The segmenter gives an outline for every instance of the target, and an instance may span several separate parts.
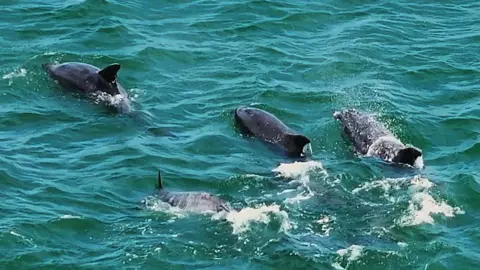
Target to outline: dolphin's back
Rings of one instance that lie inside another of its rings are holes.
[[[161,189],[160,194],[161,200],[175,207],[186,210],[186,211],[203,213],[201,212],[218,212],[224,210],[228,211],[229,207],[225,201],[216,196],[203,192],[168,192]]]
[[[78,89],[86,93],[91,92],[96,90],[97,79],[95,75],[100,69],[94,66],[88,64],[82,63],[69,62],[56,65],[54,64],[45,64],[44,67],[50,75],[62,85],[65,87],[70,88]]]
[[[304,156],[304,147],[311,141],[306,136],[299,134],[290,128],[275,116],[268,112],[256,108],[244,107],[240,107],[235,110],[235,119],[241,130],[245,133],[252,135],[272,144],[280,146],[290,155],[295,156]]]
[[[242,107],[235,110],[235,117],[237,122],[241,124],[242,129],[246,132],[252,135],[260,138],[267,141],[274,143],[280,140],[282,138],[278,135],[293,132],[293,131],[280,120],[272,114],[265,111],[254,108]]]
[[[335,112],[334,117],[339,120],[342,124],[346,133],[354,143],[357,151],[363,154],[367,153],[369,148],[375,141],[381,137],[388,136],[394,136],[383,124],[379,122],[371,115],[359,112],[353,109],[350,109],[339,112]]]

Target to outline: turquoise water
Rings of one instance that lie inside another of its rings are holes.
[[[0,269],[430,269],[477,269],[480,262],[480,95],[480,4],[476,1],[317,1],[115,1],[111,0],[27,1],[1,1],[0,38],[0,192],[3,199],[0,208]],[[400,169],[378,161],[356,156],[332,115],[334,111],[352,107],[375,114],[403,141],[423,149],[425,169]],[[117,61],[122,65],[118,79],[133,98],[133,112],[147,116],[143,122],[128,114],[115,114],[94,102],[61,90],[40,67],[45,62],[83,61],[101,67]],[[312,139],[313,155],[308,163],[299,163],[282,156],[257,141],[242,137],[234,126],[232,110],[241,105],[251,105],[273,112],[283,121]],[[157,169],[162,170],[166,188],[179,191],[208,191],[227,200],[239,210],[228,215],[190,214],[163,205],[154,199]],[[163,136],[146,131],[149,125],[176,136]]]

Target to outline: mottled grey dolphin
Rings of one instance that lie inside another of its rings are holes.
[[[239,128],[245,133],[257,137],[266,142],[278,146],[286,152],[289,156],[302,157],[306,155],[306,146],[310,143],[310,139],[305,136],[298,133],[286,125],[274,115],[270,113],[260,109],[248,107],[240,107],[235,110],[235,119]]]
[[[376,120],[372,115],[360,112],[354,109],[346,110],[334,113],[334,118],[338,119],[343,125],[345,133],[353,143],[357,151],[364,155],[377,157],[390,162],[407,164],[412,166],[423,167],[422,151],[417,148],[410,145],[405,145],[398,139],[381,123]]]
[[[165,202],[175,207],[191,212],[205,213],[206,212],[216,212],[225,211],[230,212],[231,208],[229,204],[220,198],[211,194],[204,192],[173,192],[167,191],[163,188],[163,184],[161,174],[159,171],[158,176],[158,180],[159,190],[158,194],[160,199]]]
[[[42,65],[50,76],[59,82],[59,84],[68,89],[80,91],[97,100],[116,107],[122,111],[130,111],[130,103],[126,91],[117,81],[117,74],[120,69],[120,64],[112,64],[102,69],[100,69],[90,64],[74,62],[68,62],[66,63],[56,64],[50,63]]]

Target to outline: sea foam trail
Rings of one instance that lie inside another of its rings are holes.
[[[311,189],[308,184],[310,181],[310,177],[309,173],[313,171],[317,171],[321,172],[324,176],[328,175],[321,162],[317,161],[310,161],[306,162],[281,163],[278,167],[272,170],[278,177],[294,179],[294,182],[300,183],[300,187],[298,189],[304,190],[298,194],[294,197],[285,199],[284,203],[297,203],[304,200],[307,200],[314,196],[314,193]]]
[[[280,219],[281,223],[279,230],[284,232],[289,230],[292,228],[292,224],[287,213],[285,211],[281,210],[279,205],[274,204],[272,205],[262,205],[254,207],[247,207],[242,209],[238,211],[233,210],[227,213],[225,212],[221,212],[217,214],[212,217],[213,220],[226,219],[231,225],[233,229],[233,234],[238,234],[243,233],[247,231],[251,228],[251,223],[258,223],[269,224],[274,217]]]
[[[409,196],[408,207],[402,216],[396,220],[397,225],[404,226],[413,226],[423,224],[423,223],[434,224],[434,219],[433,215],[442,215],[446,217],[453,217],[458,214],[464,214],[464,211],[457,207],[452,206],[443,201],[434,198],[430,192],[435,185],[426,178],[417,175],[410,179],[405,178],[393,179],[389,178],[365,183],[352,191],[353,194],[370,191],[375,189],[379,189],[383,191],[383,197],[387,200],[393,203],[403,199],[401,191],[408,188],[408,192],[407,196]]]

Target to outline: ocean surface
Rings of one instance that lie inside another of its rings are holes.
[[[66,0],[2,0],[0,4],[0,203],[0,269],[438,269],[480,269],[480,2],[472,0],[442,1],[320,1],[242,0],[228,1]],[[403,141],[423,149],[425,168],[419,169],[394,166],[381,161],[356,155],[333,114],[336,110],[353,108],[374,114]],[[119,80],[132,98],[132,112],[119,114],[94,101],[64,90],[44,73],[42,63],[72,61],[85,62],[101,67],[120,62]],[[234,124],[233,109],[246,104],[272,112],[287,124],[312,139],[313,155],[303,162],[285,157],[257,140],[242,136]],[[164,204],[155,197],[159,169],[167,190],[209,192],[228,200],[237,210],[227,213],[189,213]]]

